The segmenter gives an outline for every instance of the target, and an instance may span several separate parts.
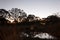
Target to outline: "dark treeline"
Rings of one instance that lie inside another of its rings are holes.
[[[35,32],[45,32],[50,34],[58,38],[60,38],[60,18],[56,16],[50,16],[48,17],[43,20],[37,20],[29,22],[30,21],[26,21],[19,23],[8,23],[8,20],[4,19],[5,18],[0,18],[0,39],[3,40],[21,40],[19,39],[23,40],[25,38],[20,38],[19,36],[21,32],[25,32],[29,34],[30,32],[34,33]],[[31,33],[30,35],[32,35]],[[27,40],[27,39],[26,38],[26,40]]]
[[[33,18],[30,14],[24,21],[20,22],[17,22],[16,20],[12,23],[10,23],[10,21],[6,19],[4,19],[6,18],[2,16],[4,15],[0,15],[0,40],[44,40],[42,39],[36,38],[32,38],[32,34],[33,36],[34,32],[38,32],[41,33],[39,32],[48,33],[53,36],[57,38],[57,40],[59,40],[60,38],[60,17],[59,17],[56,15],[51,15],[46,18],[45,18],[42,20],[33,20],[34,15]],[[24,36],[22,38],[21,34],[22,35],[21,33],[26,33],[30,35],[28,38]],[[34,21],[29,21],[30,19]],[[3,13],[3,12],[2,11],[2,13]],[[20,38],[20,36],[21,36],[21,37]],[[47,40],[47,39],[46,38],[46,40]]]

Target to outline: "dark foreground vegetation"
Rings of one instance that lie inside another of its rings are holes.
[[[25,14],[25,12],[21,12],[20,10],[19,13],[21,13],[22,16],[20,16],[18,15],[18,17],[16,17],[17,14],[13,12],[9,12],[3,9],[0,9],[0,40],[44,40],[44,39],[41,39],[37,37],[35,38],[33,36],[42,32],[42,33],[47,33],[55,37],[54,39],[45,39],[45,40],[60,40],[60,17],[58,17],[57,15],[51,15],[51,16],[49,16],[47,18],[39,19],[39,20],[34,18],[38,18],[33,15],[30,15],[28,16]],[[8,20],[6,18],[11,18],[11,15],[14,18],[14,21],[12,23]],[[17,20],[19,18],[20,21],[19,22]],[[12,14],[14,14],[13,16]],[[29,34],[27,35],[27,34]],[[30,35],[28,36],[28,35]],[[24,15],[23,14],[24,14]],[[24,20],[23,19],[24,19]],[[27,35],[27,36],[26,35]]]
[[[8,23],[8,20],[5,19],[1,17],[0,20],[0,40],[42,40],[44,39],[36,38],[32,38],[32,36],[27,37],[23,36],[20,37],[20,35],[23,35],[20,33],[24,32],[30,35],[33,35],[35,33],[33,32],[38,32],[49,33],[51,35],[56,37],[57,39],[58,40],[60,39],[60,17],[55,16],[51,15],[53,16],[49,16],[46,18],[43,19],[45,20],[41,20],[29,21],[31,22],[27,21],[26,21],[19,23],[15,22],[17,23]],[[47,40],[47,39],[46,38],[46,40]]]

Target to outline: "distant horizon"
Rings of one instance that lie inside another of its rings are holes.
[[[60,16],[60,12],[56,12],[54,13],[53,13],[44,17],[39,16],[35,15],[35,16],[41,18],[46,18],[51,15],[58,15],[59,14]],[[0,9],[4,9],[8,11],[12,9],[13,8],[9,9],[1,8]],[[29,14],[27,13],[22,9],[20,10],[22,10],[28,15],[26,16],[30,15],[31,14]],[[34,15],[34,14],[30,13],[32,14],[31,15]],[[20,9],[19,7],[18,9]]]
[[[59,13],[58,12],[60,13],[60,0],[0,0],[0,6],[1,4],[0,9],[2,8],[8,10],[10,10],[12,8],[18,8],[24,10],[24,12],[26,12],[28,14],[34,14],[34,15],[42,18],[46,17],[55,13]]]

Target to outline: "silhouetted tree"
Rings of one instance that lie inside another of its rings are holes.
[[[46,32],[58,38],[60,38],[60,28],[59,30],[60,26],[60,17],[59,17],[55,15],[50,15],[52,16],[48,16],[45,20],[47,20],[45,26],[46,30],[45,28],[45,32]]]
[[[47,24],[51,24],[56,23],[60,21],[60,17],[59,17],[55,15],[50,15],[52,16],[48,16],[45,20],[48,20],[46,22]]]
[[[2,26],[8,23],[8,20],[4,19],[6,18],[0,17],[0,25],[2,25]]]
[[[20,17],[24,18],[28,16],[27,15],[23,10],[16,8],[11,8],[13,9],[9,10],[10,15],[15,19],[13,20],[16,20]]]
[[[30,15],[32,14],[28,15],[27,20],[29,21],[33,21],[35,16],[36,15]]]
[[[0,9],[0,16],[4,17],[5,18],[9,12],[8,11],[4,9]]]

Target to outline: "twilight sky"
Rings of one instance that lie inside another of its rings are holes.
[[[48,17],[47,16],[52,14],[55,13],[60,12],[60,0],[0,0],[0,8],[3,8],[8,10],[12,8],[18,8],[22,9],[28,14],[33,14],[42,18],[44,17]]]

